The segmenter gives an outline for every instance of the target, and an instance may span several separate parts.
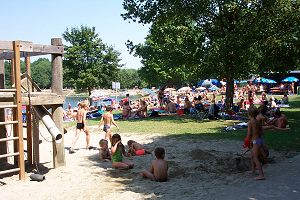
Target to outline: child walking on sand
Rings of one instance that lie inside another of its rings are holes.
[[[165,155],[165,151],[164,148],[159,147],[155,149],[155,153],[156,159],[152,161],[151,166],[149,172],[148,170],[144,170],[141,174],[144,178],[148,178],[155,181],[162,182],[167,181],[168,177],[168,164],[166,160],[164,160]]]
[[[101,161],[107,161],[111,159],[111,155],[109,150],[108,147],[108,141],[104,139],[101,139],[99,142],[100,149],[99,150],[99,156]]]
[[[69,152],[70,154],[75,153],[74,148],[75,144],[78,139],[81,132],[84,132],[86,135],[86,149],[91,149],[93,148],[89,145],[90,139],[90,135],[89,130],[86,124],[86,115],[88,108],[88,104],[85,102],[80,102],[79,105],[79,109],[77,112],[76,120],[77,119],[76,131],[74,139],[72,140],[72,144],[70,150],[69,148]]]
[[[118,125],[115,123],[112,112],[113,110],[114,109],[110,106],[109,105],[106,109],[107,113],[103,114],[99,124],[99,129],[103,122],[103,125],[104,123],[103,130],[106,134],[105,135],[105,139],[111,143],[112,143],[112,139],[111,136],[112,138],[111,126],[112,124],[116,126],[119,129]]]
[[[127,156],[126,157],[130,156],[130,154],[126,154],[124,146],[121,141],[121,137],[119,134],[115,134],[112,136],[112,140],[111,155],[112,165],[114,168],[123,169],[129,169],[133,168],[134,164],[132,162],[126,161],[123,160],[123,156]]]
[[[129,140],[127,143],[129,149],[128,152],[131,156],[135,156],[136,155],[138,156],[147,154],[151,154],[152,153],[144,149],[143,145],[142,145],[139,143],[133,140]]]

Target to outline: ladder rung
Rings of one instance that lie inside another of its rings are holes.
[[[0,105],[0,109],[3,108],[16,108],[18,106],[16,105]]]
[[[20,138],[16,137],[11,137],[9,138],[2,138],[1,137],[0,142],[10,141],[11,140],[16,140]]]
[[[0,89],[0,92],[16,92],[18,90],[14,88],[11,89]]]
[[[4,158],[8,157],[17,156],[19,155],[19,152],[15,152],[17,153],[12,153],[0,155],[0,158]]]
[[[20,168],[16,168],[8,170],[0,171],[0,175],[5,174],[11,173],[14,172],[20,171]]]
[[[0,125],[4,125],[13,124],[17,124],[19,122],[17,121],[8,121],[4,122],[0,122]]]

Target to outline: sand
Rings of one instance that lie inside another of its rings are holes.
[[[166,159],[169,163],[169,181],[161,183],[148,180],[139,176],[139,172],[148,168],[155,155],[149,154],[144,156],[134,157],[130,159],[135,165],[134,169],[128,171],[112,169],[110,162],[101,162],[98,158],[98,149],[85,150],[85,136],[81,135],[76,145],[76,153],[69,154],[67,148],[65,152],[66,158],[66,166],[54,169],[52,161],[52,144],[48,141],[51,135],[41,127],[42,141],[40,148],[40,157],[41,163],[39,167],[40,173],[45,175],[45,180],[41,182],[31,181],[29,177],[31,172],[26,173],[26,182],[18,181],[18,174],[0,179],[0,199],[18,200],[37,199],[60,199],[64,200],[69,199],[152,199],[253,199],[300,199],[299,193],[300,181],[298,177],[299,173],[300,155],[287,159],[287,153],[271,151],[272,162],[265,170],[267,179],[263,181],[254,181],[252,176],[247,171],[248,153],[243,160],[237,155],[242,150],[240,141],[218,141],[214,140],[206,141],[199,141],[192,137],[185,141],[179,137],[163,137],[158,134],[121,134],[124,145],[131,138],[145,145],[146,149],[152,150],[159,146],[166,148]],[[98,141],[104,137],[104,133],[95,127],[91,127],[91,145],[98,148]],[[69,128],[65,136],[65,147],[69,147],[75,133],[75,128]],[[261,191],[264,185],[268,186],[268,191]],[[288,173],[288,177],[283,174]]]

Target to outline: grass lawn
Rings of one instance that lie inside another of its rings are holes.
[[[134,119],[126,121],[120,120],[116,121],[120,128],[120,133],[149,134],[154,133],[158,133],[162,136],[169,137],[176,137],[179,139],[189,139],[193,138],[194,140],[209,139],[229,139],[240,140],[242,142],[247,132],[247,129],[240,129],[236,131],[231,131],[227,132],[223,131],[224,127],[237,123],[237,121],[227,120],[207,121],[209,120],[200,121],[186,117],[172,116],[168,117],[164,116],[164,117],[140,119]],[[295,151],[300,151],[300,96],[295,95],[289,97],[290,104],[290,108],[283,108],[281,109],[287,117],[289,122],[289,127],[292,129],[288,131],[277,131],[271,130],[265,131],[264,139],[266,143],[270,148],[278,150]],[[99,120],[88,120],[88,126],[98,125]],[[75,122],[67,122],[64,127],[75,126]],[[280,99],[281,96],[277,98]]]

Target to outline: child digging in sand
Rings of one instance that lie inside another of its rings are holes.
[[[108,141],[104,139],[101,139],[99,142],[100,149],[99,150],[99,156],[101,161],[107,161],[111,159],[110,150],[109,152],[108,145]]]
[[[137,141],[129,140],[127,143],[129,150],[128,149],[128,154],[129,154],[132,156],[138,155],[137,156],[148,154],[150,154],[152,153],[148,151],[144,149],[144,148],[141,144],[136,142]]]
[[[152,161],[151,166],[149,172],[148,170],[144,170],[141,174],[142,177],[151,179],[152,180],[160,182],[164,182],[167,181],[168,177],[168,164],[166,160],[164,160],[165,155],[165,151],[164,148],[159,147],[155,149],[155,153],[156,159]]]
[[[111,155],[112,165],[114,168],[123,169],[129,169],[133,168],[134,164],[128,161],[124,161],[123,159],[123,155],[127,157],[131,155],[125,152],[125,150],[124,146],[121,141],[121,137],[119,134],[115,134],[112,136],[112,140]]]

